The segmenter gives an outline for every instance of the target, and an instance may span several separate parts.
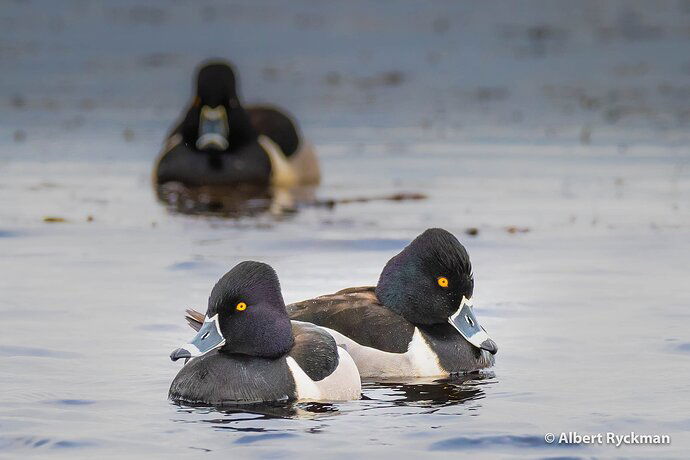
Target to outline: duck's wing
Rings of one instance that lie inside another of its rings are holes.
[[[319,381],[333,373],[338,366],[339,362],[337,345],[335,339],[322,328],[309,323],[299,322],[292,322],[292,330],[294,338],[294,344],[289,354],[313,381]]]
[[[295,124],[291,118],[283,111],[271,106],[248,106],[246,110],[251,124],[255,131],[260,135],[265,135],[278,145],[286,157],[289,157],[296,153],[300,143],[299,134]]]
[[[358,287],[345,289],[332,294],[291,304],[287,306],[288,313],[293,320],[309,322],[336,331],[361,345],[392,353],[405,353],[414,333],[415,327],[402,317],[382,305],[377,298],[374,287]]]

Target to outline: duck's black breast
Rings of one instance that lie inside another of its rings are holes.
[[[297,398],[295,383],[285,357],[274,359],[267,359],[235,354],[228,354],[214,351],[190,361],[183,367],[172,382],[169,392],[169,398],[176,402],[213,405],[290,400]]]
[[[459,332],[450,325],[446,323],[427,326],[418,326],[430,348],[437,355],[439,363],[443,369],[449,373],[454,373],[470,371],[489,366],[489,360],[492,364],[493,357],[482,358],[481,350],[473,346],[459,334]]]
[[[163,154],[157,165],[156,178],[158,184],[169,182],[180,182],[186,185],[194,186],[211,185],[231,185],[248,184],[265,185],[269,183],[271,171],[270,159],[258,142],[252,141],[235,150],[229,151],[216,151],[210,152],[197,150],[183,143],[178,144]]]
[[[293,358],[306,374],[314,381],[319,381],[325,378],[335,371],[339,363],[339,359],[337,347],[335,339],[323,329],[310,323],[293,322],[292,321],[292,328],[294,339],[294,344],[288,355]]]
[[[296,127],[293,121],[286,114],[275,108],[264,106],[251,106],[246,109],[252,126],[258,134],[262,134],[268,137],[280,147],[287,158],[296,153],[299,146],[299,135]]]
[[[401,316],[380,304],[374,291],[375,287],[358,287],[347,289],[328,295],[288,305],[287,309],[291,319],[309,322],[334,330],[340,333],[361,345],[392,353],[406,353],[414,333],[415,327]]]

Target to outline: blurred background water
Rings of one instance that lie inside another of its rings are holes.
[[[399,456],[470,454],[477,457],[683,457],[690,446],[688,275],[690,271],[690,2],[435,2],[197,1],[104,2],[78,1],[6,1],[0,9],[0,429],[0,456],[84,457],[255,456]],[[349,286],[375,283],[383,264],[421,231],[434,225],[449,229],[468,247],[474,266],[476,314],[500,346],[496,368],[481,378],[451,382],[365,382],[363,401],[264,408],[244,412],[178,407],[166,401],[168,385],[180,367],[167,359],[171,348],[191,335],[181,316],[186,307],[204,308],[210,288],[225,271],[243,259],[272,263],[281,278],[286,301],[296,301]],[[166,133],[190,96],[193,68],[207,57],[231,58],[238,70],[243,101],[276,103],[294,114],[320,154],[324,180],[316,196],[331,199],[413,192],[426,194],[426,200],[305,207],[293,215],[228,219],[172,214],[156,201],[150,173]],[[663,446],[562,446],[545,444],[544,433],[561,431],[670,434],[673,443]]]

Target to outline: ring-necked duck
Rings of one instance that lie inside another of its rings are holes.
[[[236,90],[235,75],[229,64],[224,62],[210,62],[200,67],[197,77],[196,93],[182,120],[168,136],[164,150],[158,160],[155,170],[155,183],[179,182],[189,186],[237,185],[243,184],[288,186],[317,184],[320,179],[318,162],[312,145],[302,138],[301,134],[292,118],[278,108],[267,106],[245,107],[241,104]]]
[[[337,345],[332,336],[322,328],[312,324],[289,320],[277,276],[271,267],[263,263],[248,261],[237,265],[220,279],[211,292],[206,315],[189,310],[187,316],[189,323],[199,332],[192,341],[174,350],[170,355],[172,360],[191,358],[174,378],[169,391],[169,397],[176,402],[215,405],[288,400],[342,400],[359,399],[361,392],[360,377],[355,363],[346,351]]]
[[[326,328],[351,355],[357,364],[362,377],[403,377],[434,376],[468,372],[492,366],[497,347],[475,317],[471,301],[474,284],[469,256],[461,243],[447,230],[429,228],[387,263],[381,274],[376,287],[361,287],[345,289],[333,294],[292,304],[287,307],[291,319],[311,322]]]

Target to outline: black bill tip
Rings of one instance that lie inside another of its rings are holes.
[[[172,361],[176,361],[183,358],[187,359],[191,358],[191,353],[187,350],[183,348],[176,348],[170,355],[170,357]]]
[[[493,355],[497,354],[498,348],[496,344],[491,338],[485,340],[481,343],[480,348],[487,351]]]

